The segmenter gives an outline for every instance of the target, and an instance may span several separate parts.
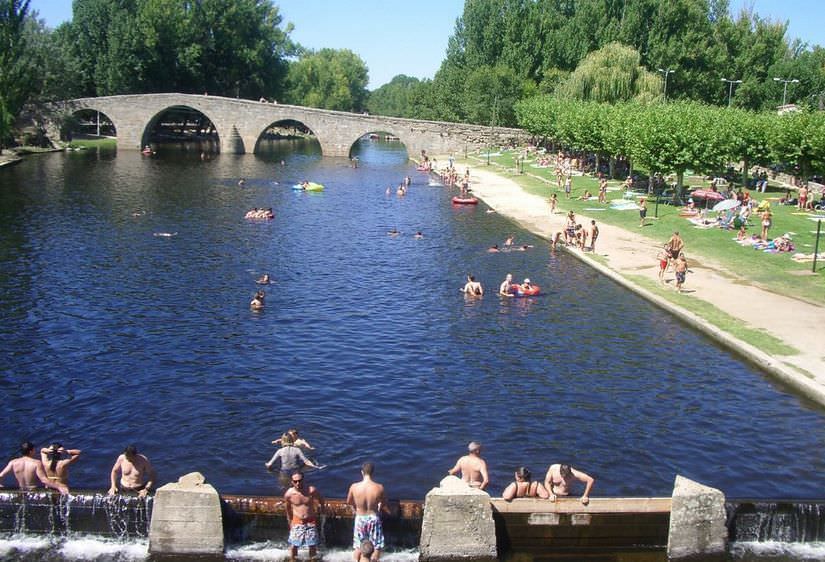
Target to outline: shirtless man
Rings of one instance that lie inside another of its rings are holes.
[[[590,233],[589,231],[590,243],[590,250],[595,253],[596,247],[596,242],[598,238],[599,234],[599,229],[597,225],[595,220],[591,220]]]
[[[38,479],[45,487],[57,490],[62,494],[69,494],[68,487],[62,483],[48,478],[42,465],[41,461],[35,458],[35,450],[34,445],[30,442],[26,441],[21,446],[21,456],[9,462],[0,474],[0,488],[3,488],[2,479],[8,474],[13,472],[21,491],[30,491],[36,489]]]
[[[468,444],[468,454],[462,457],[457,461],[455,466],[448,471],[448,474],[454,475],[460,471],[462,476],[462,480],[472,487],[484,490],[489,482],[486,462],[480,457],[481,444],[473,441]]]
[[[508,273],[505,279],[501,284],[499,290],[499,295],[508,297],[512,297],[514,296],[511,290],[512,282],[512,274]]]
[[[298,549],[305,546],[309,549],[310,560],[317,560],[317,548],[319,540],[318,525],[318,514],[323,511],[324,502],[318,490],[313,486],[304,487],[304,475],[299,472],[294,472],[291,477],[292,487],[287,490],[284,495],[286,517],[289,530],[288,542],[290,546],[290,561],[296,561]]]
[[[81,453],[80,449],[66,449],[58,443],[52,443],[49,448],[41,448],[41,460],[48,479],[57,482],[68,485],[68,478],[69,466],[78,460]]]
[[[548,470],[545,479],[545,488],[549,492],[551,501],[555,501],[557,496],[568,496],[575,479],[585,484],[585,489],[583,494],[580,499],[581,503],[586,506],[589,502],[589,495],[595,481],[594,478],[583,472],[577,470],[566,464],[552,464]]]
[[[111,471],[110,478],[110,487],[108,491],[109,495],[126,492],[137,493],[139,497],[145,497],[152,489],[157,475],[147,457],[139,453],[134,445],[128,445],[123,454],[119,455]],[[116,478],[120,471],[120,481]]]
[[[674,231],[673,235],[669,239],[666,244],[666,248],[669,250],[671,260],[675,260],[683,249],[684,247],[684,242],[680,236],[678,231]]]
[[[477,296],[483,296],[483,288],[480,282],[477,282],[473,275],[467,275],[467,282],[461,291],[468,295]]]
[[[379,558],[385,544],[381,520],[378,514],[382,511],[389,513],[386,503],[386,499],[384,487],[372,479],[374,465],[370,462],[366,462],[361,467],[362,481],[351,484],[347,496],[347,504],[353,506],[355,510],[355,518],[353,534],[353,559],[358,562],[361,558],[361,545],[363,541],[368,540],[372,543],[374,550],[370,558],[371,562],[376,562]]]

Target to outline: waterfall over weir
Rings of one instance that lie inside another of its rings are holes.
[[[126,496],[110,496],[97,493],[83,493],[63,496],[50,492],[0,492],[0,533],[11,533],[17,535],[42,534],[57,535],[85,534],[122,539],[144,538],[148,536],[152,499]]]
[[[809,501],[791,501],[737,500],[726,503],[727,518],[730,542],[759,542],[804,543],[825,542],[825,502]]]

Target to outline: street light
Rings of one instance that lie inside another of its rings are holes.
[[[721,81],[729,84],[729,92],[728,107],[732,106],[731,105],[732,89],[734,84],[738,84],[742,83],[742,80],[732,80],[724,78],[721,78]]]
[[[788,83],[799,83],[799,79],[782,79],[774,76],[773,80],[779,82],[784,82],[783,95],[783,99],[782,106],[786,105],[786,96]]]
[[[677,70],[673,69],[669,69],[658,68],[659,72],[663,73],[664,77],[664,98],[666,102],[667,96],[667,81],[669,73],[673,73]]]

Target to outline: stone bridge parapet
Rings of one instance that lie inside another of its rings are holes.
[[[409,157],[417,157],[424,149],[429,154],[461,153],[491,146],[499,146],[526,142],[529,133],[519,129],[369,115],[206,95],[167,93],[126,95],[77,99],[53,103],[49,108],[53,116],[47,128],[48,135],[55,139],[57,117],[62,114],[86,110],[98,111],[107,116],[115,127],[119,149],[137,150],[146,145],[156,121],[168,109],[179,107],[191,108],[201,113],[212,122],[216,129],[222,152],[240,154],[254,152],[260,137],[270,126],[278,122],[289,120],[300,122],[314,133],[325,156],[348,157],[354,143],[363,135],[374,132],[386,132],[398,138],[406,146]]]

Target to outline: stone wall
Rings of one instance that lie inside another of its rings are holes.
[[[316,135],[325,156],[348,157],[353,144],[363,135],[373,132],[387,132],[397,137],[406,146],[409,157],[418,157],[424,149],[429,154],[461,153],[489,147],[525,142],[529,134],[519,129],[375,116],[204,95],[184,94],[145,94],[76,99],[53,104],[51,108],[56,114],[86,109],[99,111],[107,116],[115,126],[119,149],[137,150],[145,145],[154,122],[163,111],[175,107],[188,107],[203,113],[216,127],[222,152],[231,153],[253,153],[258,140],[267,128],[278,121],[293,120],[304,124]]]

